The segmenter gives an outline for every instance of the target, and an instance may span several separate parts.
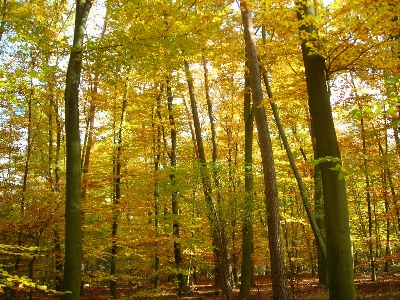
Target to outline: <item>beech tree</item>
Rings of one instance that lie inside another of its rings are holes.
[[[223,286],[223,292],[233,298],[237,296],[233,284],[240,284],[240,299],[255,295],[250,286],[262,276],[273,275],[274,298],[297,297],[296,279],[304,272],[325,274],[317,260],[317,242],[308,215],[314,210],[322,238],[324,225],[320,208],[325,197],[318,174],[323,166],[329,183],[340,190],[336,197],[328,184],[328,207],[346,193],[350,226],[344,226],[347,252],[351,232],[354,260],[347,253],[335,262],[333,290],[345,290],[351,285],[348,274],[354,271],[355,276],[368,272],[379,280],[383,271],[397,270],[400,212],[397,200],[399,192],[399,95],[398,6],[396,1],[316,1],[298,17],[291,1],[248,1],[254,22],[251,66],[244,68],[247,58],[243,38],[241,12],[232,1],[74,1],[7,0],[0,2],[0,249],[2,260],[0,271],[0,288],[7,292],[7,298],[35,297],[36,288],[60,290],[64,265],[64,290],[71,290],[82,268],[82,283],[93,288],[110,284],[109,297],[117,297],[116,286],[130,285],[138,297],[157,297],[168,281],[183,294],[190,289],[190,281],[207,279]],[[327,217],[331,240],[327,241],[328,255],[339,247],[332,239],[332,216]],[[81,41],[71,49],[68,44],[73,40],[74,18]],[[156,283],[157,289],[137,290],[132,287]],[[243,82],[245,70],[252,71],[252,80]],[[302,201],[314,195],[307,212]],[[67,231],[63,232],[65,207],[68,211]],[[190,74],[181,66],[185,58],[190,64]],[[121,127],[123,99],[128,99]],[[253,114],[257,115],[257,126],[252,133]],[[81,226],[84,237],[81,251],[79,241]],[[66,86],[67,60],[72,53]],[[78,248],[71,246],[71,237],[77,239]],[[278,126],[272,121],[280,110]],[[259,85],[262,74],[265,87],[264,92]],[[194,102],[193,117],[187,103]],[[265,146],[250,148],[254,141]],[[76,16],[70,11],[77,3]],[[322,90],[314,89],[317,79]],[[292,288],[286,293],[285,280]],[[332,115],[320,113],[322,107]],[[82,33],[86,23],[85,44]],[[119,129],[124,136],[119,143]],[[60,104],[64,96],[66,107]]]
[[[302,50],[305,69],[311,119],[317,153],[316,157],[320,165],[323,190],[326,228],[326,241],[329,293],[331,299],[356,299],[355,292],[352,253],[350,235],[348,204],[347,202],[345,182],[340,176],[338,168],[341,157],[336,135],[332,114],[330,100],[326,81],[324,57],[312,52],[307,44],[311,39],[304,38],[302,45]],[[315,8],[305,4],[300,6],[298,13],[299,20],[303,20],[308,16],[315,16]],[[316,27],[311,22],[311,25],[301,25],[300,30],[310,34],[316,33]]]
[[[62,298],[66,300],[79,299],[81,276],[82,240],[81,207],[81,157],[79,119],[79,90],[82,62],[82,51],[86,21],[92,4],[92,0],[77,0],[76,4],[74,38],[71,50],[66,78],[65,95],[65,119],[66,141],[66,194],[65,217],[65,256],[63,286],[63,292],[68,291]]]
[[[255,106],[254,115],[256,121],[260,148],[262,159],[265,190],[265,200],[268,214],[267,218],[269,243],[271,266],[271,273],[273,285],[273,299],[288,299],[285,277],[285,272],[281,241],[279,208],[275,172],[270,134],[268,130],[268,125],[265,113],[265,109],[262,105],[263,97],[261,86],[261,79],[259,67],[251,13],[245,1],[241,1],[241,10],[247,56],[248,60],[250,82],[252,94],[253,104]]]

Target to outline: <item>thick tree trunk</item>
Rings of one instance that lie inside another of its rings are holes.
[[[315,165],[314,168],[314,195],[315,215],[315,219],[317,223],[318,228],[320,229],[320,233],[322,238],[326,246],[325,224],[323,194],[322,180],[321,176],[320,165]],[[327,257],[323,255],[319,247],[317,251],[318,259],[318,273],[319,283],[323,285],[328,285],[327,259]]]
[[[353,268],[352,248],[351,246],[347,199],[345,182],[343,178],[339,178],[339,171],[335,169],[337,162],[332,161],[332,157],[340,161],[340,153],[333,121],[329,95],[326,82],[324,57],[316,54],[310,54],[310,48],[306,45],[309,40],[305,39],[301,45],[306,76],[306,80],[309,98],[309,106],[311,117],[312,126],[314,133],[317,152],[317,158],[321,160],[320,164],[323,188],[324,203],[326,227],[326,239],[329,287],[329,291],[330,299],[356,299],[355,292]],[[298,18],[301,22],[304,16],[315,16],[315,12],[314,8],[303,5],[299,7]],[[301,25],[300,30],[310,34],[316,32],[316,28],[312,25]]]
[[[83,44],[85,25],[92,4],[92,0],[76,0],[76,9],[74,39],[69,61],[66,78],[65,97],[65,119],[66,141],[66,190],[65,223],[65,263],[64,270],[63,291],[71,291],[63,295],[63,300],[78,300],[80,291],[82,250],[81,202],[81,170],[79,118],[79,109],[78,105],[79,93],[79,89],[82,61],[81,57]]]
[[[288,294],[286,285],[284,261],[283,257],[279,210],[278,195],[276,179],[271,140],[269,132],[265,109],[262,105],[263,97],[261,86],[260,75],[252,18],[251,13],[247,8],[246,1],[240,1],[242,20],[244,28],[244,34],[250,79],[254,110],[254,114],[256,122],[263,168],[265,189],[265,196],[266,202],[269,245],[270,255],[273,295],[273,299],[278,300],[284,300],[288,299]]]

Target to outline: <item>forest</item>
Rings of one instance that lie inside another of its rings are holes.
[[[335,300],[376,299],[400,299],[400,45],[400,7],[395,0],[1,0],[0,9],[0,299],[178,299],[328,299]],[[209,289],[200,293],[205,283]]]

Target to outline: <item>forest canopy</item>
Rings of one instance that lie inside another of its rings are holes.
[[[232,298],[233,287],[242,285],[239,298],[245,299],[255,275],[275,273],[281,267],[283,279],[273,278],[273,285],[302,272],[316,273],[323,284],[337,272],[330,261],[336,255],[347,265],[332,239],[341,240],[331,228],[342,222],[349,232],[344,233],[352,250],[351,272],[369,274],[374,281],[378,271],[398,270],[400,258],[399,160],[400,156],[400,7],[395,0],[276,1],[170,0],[3,0],[0,5],[0,292],[15,297],[17,291],[40,289],[55,293],[71,291],[64,299],[79,297],[64,279],[78,272],[75,287],[83,293],[85,285],[109,284],[111,297],[116,299],[115,288],[119,285],[153,282],[156,290],[168,281],[177,283],[180,294],[189,293],[188,284],[200,277],[213,276],[226,298]],[[79,259],[69,257],[70,237],[80,241]],[[313,89],[320,75],[322,93]],[[287,292],[277,295],[273,296],[288,300]],[[335,220],[335,215],[346,215],[345,219]],[[339,188],[337,196],[330,189]]]

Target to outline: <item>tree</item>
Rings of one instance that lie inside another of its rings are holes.
[[[231,299],[232,295],[232,288],[233,284],[232,279],[232,271],[230,263],[230,255],[227,243],[227,239],[225,231],[225,225],[218,210],[218,206],[215,202],[213,195],[210,176],[208,171],[206,158],[201,133],[201,129],[197,109],[196,99],[194,94],[193,79],[191,75],[188,62],[185,59],[185,69],[190,97],[190,100],[196,139],[198,149],[201,175],[203,186],[204,195],[207,205],[208,210],[207,215],[210,221],[211,233],[213,241],[214,251],[216,254],[216,262],[220,273],[223,292],[228,299]]]
[[[288,299],[288,296],[285,279],[285,273],[281,241],[279,209],[275,170],[273,157],[271,140],[265,113],[265,109],[262,105],[263,97],[261,86],[261,80],[252,19],[250,10],[248,9],[246,1],[240,1],[242,19],[244,30],[244,34],[250,79],[254,110],[254,114],[256,122],[263,167],[265,191],[265,198],[267,210],[268,235],[269,243],[271,266],[271,272],[273,288],[273,298],[277,300],[283,300]]]
[[[182,271],[183,252],[182,250],[181,243],[179,243],[180,233],[179,210],[179,203],[178,201],[179,197],[176,182],[176,174],[177,156],[177,131],[176,129],[173,111],[173,100],[174,98],[172,92],[171,84],[170,80],[166,80],[166,84],[168,115],[169,119],[171,144],[171,150],[169,154],[171,170],[169,175],[171,184],[171,192],[172,212],[174,216],[173,225],[173,234],[176,239],[173,244],[174,248],[174,253],[175,265],[177,269],[178,273],[178,284],[179,288],[178,292],[180,295],[188,293],[188,281],[186,276]]]
[[[317,159],[320,163],[323,190],[326,230],[327,261],[330,299],[355,299],[355,293],[352,252],[351,248],[348,205],[347,201],[345,181],[340,176],[339,170],[341,158],[334,125],[328,90],[326,82],[324,58],[320,54],[313,53],[308,43],[312,42],[311,35],[316,33],[316,28],[313,24],[303,22],[300,26],[300,31],[305,33],[308,38],[304,38],[301,46],[305,70],[311,119],[317,153]],[[299,7],[297,14],[300,21],[307,19],[315,15],[315,8],[302,3]]]
[[[248,72],[246,68],[245,75],[244,109],[245,129],[245,166],[244,164],[245,172],[245,188],[244,211],[242,233],[243,234],[242,241],[242,257],[240,295],[239,296],[240,299],[251,299],[251,291],[252,265],[252,261],[251,257],[252,253],[253,233],[252,217],[253,211],[253,176],[252,171],[253,137],[254,115],[253,111],[254,109],[251,103],[250,80]]]
[[[65,119],[66,141],[66,194],[65,217],[65,259],[64,270],[63,291],[68,291],[72,293],[65,293],[62,299],[67,300],[79,299],[81,275],[82,245],[81,203],[81,160],[79,120],[79,109],[78,105],[79,95],[79,90],[82,62],[82,51],[86,21],[92,4],[92,0],[77,0],[76,3],[74,38],[71,50],[66,78],[65,95]]]

